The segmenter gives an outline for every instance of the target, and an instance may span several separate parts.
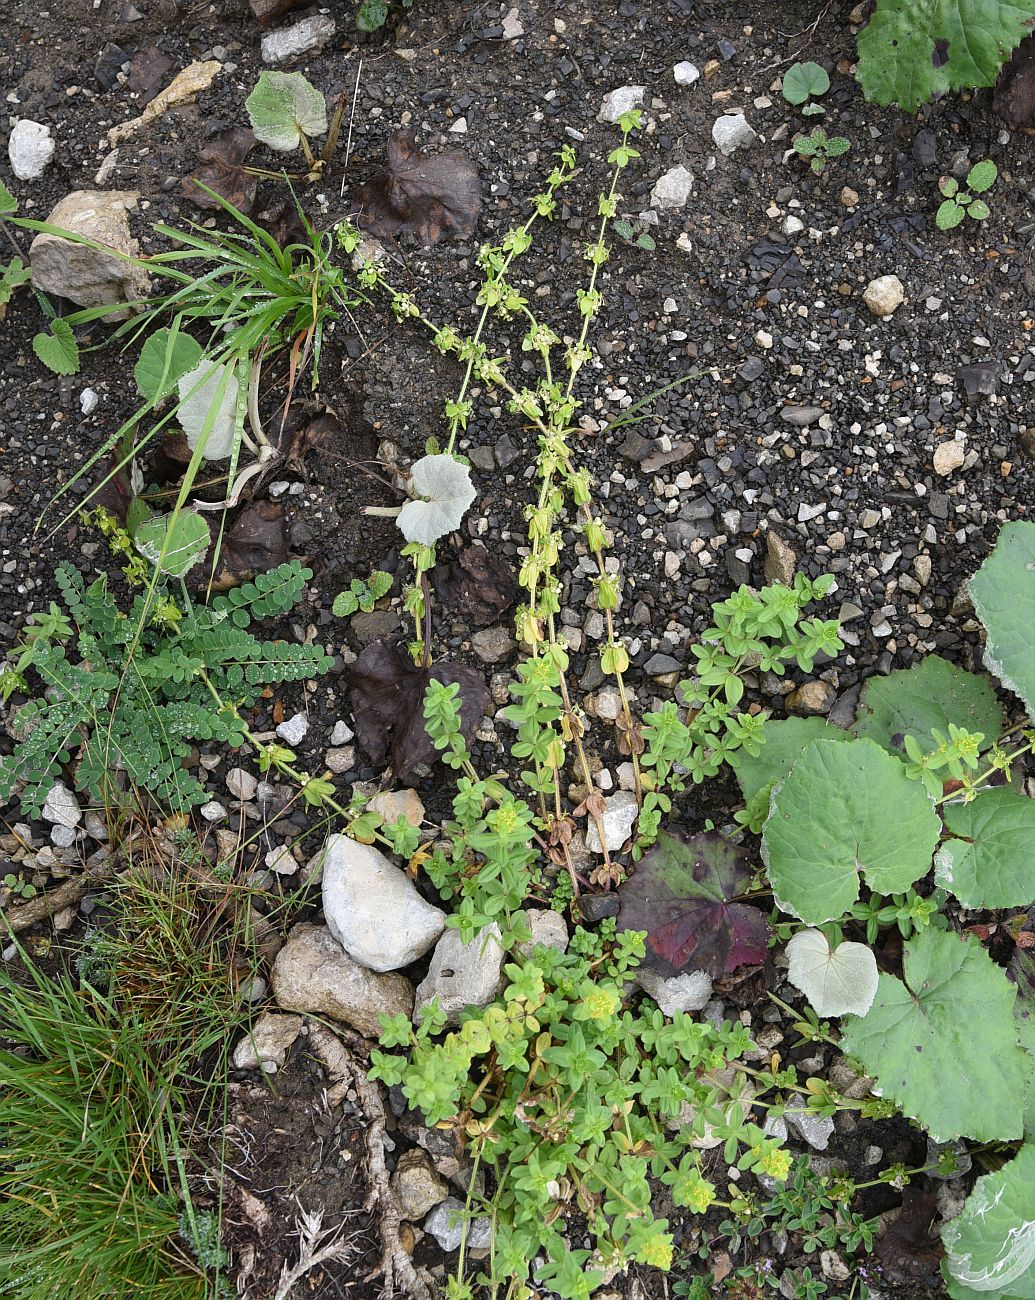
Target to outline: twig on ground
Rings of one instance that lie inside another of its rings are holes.
[[[115,873],[115,861],[107,861],[88,868],[80,875],[68,880],[61,885],[4,914],[0,914],[0,919],[10,932],[17,933],[80,901],[91,888],[112,878]]]

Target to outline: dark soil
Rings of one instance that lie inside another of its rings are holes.
[[[763,583],[770,533],[790,545],[805,573],[834,572],[847,649],[818,673],[837,691],[834,718],[850,718],[859,682],[935,650],[966,667],[980,667],[980,633],[962,589],[1008,519],[1030,516],[1035,482],[1033,426],[1035,261],[1032,140],[1003,132],[986,93],[946,99],[914,117],[866,104],[843,62],[855,58],[848,0],[621,0],[617,5],[519,0],[522,37],[503,40],[500,6],[418,1],[388,32],[357,42],[348,4],[336,5],[338,43],[293,65],[331,95],[358,86],[349,168],[302,193],[308,214],[324,227],[350,212],[349,195],[382,161],[389,132],[410,125],[429,149],[463,146],[482,170],[484,206],[476,243],[496,239],[523,215],[560,147],[573,143],[583,167],[514,279],[541,317],[560,332],[572,330],[615,128],[597,121],[603,96],[624,84],[646,85],[641,157],[627,175],[621,211],[635,222],[660,175],[682,162],[695,176],[690,206],[648,225],[656,252],[617,242],[601,280],[605,304],[580,392],[587,417],[576,454],[592,470],[625,583],[617,627],[631,645],[631,683],[643,708],[672,694],[643,668],[658,651],[684,662],[712,604],[741,582]],[[12,113],[51,125],[56,158],[40,180],[21,184],[0,168],[26,215],[42,218],[67,191],[93,187],[109,126],[137,115],[142,105],[94,65],[111,42],[130,55],[157,45],[177,70],[196,58],[225,64],[211,89],[125,142],[106,186],[140,191],[134,230],[146,251],[161,247],[151,224],[208,220],[180,192],[202,142],[243,121],[243,102],[259,73],[259,29],[242,0],[178,7],[176,0],[13,2],[0,33],[0,75]],[[284,635],[314,635],[338,656],[338,670],[310,691],[282,688],[250,722],[260,733],[301,708],[311,718],[299,765],[319,769],[335,720],[349,718],[340,671],[375,635],[408,636],[397,603],[343,624],[329,612],[335,593],[375,568],[401,572],[395,524],[361,514],[362,506],[399,503],[380,458],[414,459],[443,428],[442,402],[458,388],[458,369],[377,304],[340,323],[325,341],[318,401],[338,413],[340,430],[276,498],[286,509],[292,548],[315,575]],[[49,535],[75,497],[44,510],[62,484],[135,407],[131,355],[107,349],[95,328],[80,376],[62,380],[41,369],[29,344],[41,321],[34,297],[22,291],[0,325],[0,643],[13,643],[30,612],[50,602],[57,561],[111,569],[104,542],[77,521]],[[293,1259],[296,1202],[357,1233],[357,1258],[312,1277],[308,1296],[374,1296],[375,1233],[364,1217],[359,1136],[348,1111],[323,1109],[319,1070],[300,1054],[269,1085],[235,1084],[227,1135],[241,1152],[228,1182],[229,1236],[237,1262],[253,1250],[255,1295],[272,1294],[281,1259]],[[480,404],[461,447],[473,460],[479,499],[465,520],[466,538],[518,564],[535,437],[500,406]],[[469,329],[478,285],[474,243],[389,248],[392,275],[435,319]],[[852,140],[851,152],[816,178],[785,152],[803,120],[771,85],[796,58],[820,60],[833,74],[824,123]],[[988,156],[1000,166],[990,220],[945,235],[934,227],[938,176]],[[906,1126],[843,1122],[828,1153],[862,1177],[865,1148],[882,1147],[881,1163],[924,1157]],[[575,679],[589,692],[603,682],[586,602],[592,590],[576,546],[565,593]],[[436,607],[435,648],[506,678],[507,662],[482,666],[471,652],[472,618]],[[761,138],[728,158],[716,153],[711,124],[730,108],[742,108]],[[903,281],[906,302],[880,321],[861,302],[868,280],[892,272]],[[699,368],[701,376],[657,398],[645,423],[609,432],[625,405]],[[694,827],[730,806],[722,788],[684,797],[678,817]],[[884,1296],[941,1295],[940,1283],[930,1275],[879,1282]],[[510,758],[493,725],[478,732],[484,771],[506,769]],[[594,724],[587,743],[610,773],[619,760],[607,725]],[[956,437],[967,451],[963,468],[935,474],[933,450]],[[758,680],[755,698],[780,713],[794,681]],[[675,85],[671,67],[685,58],[718,69],[686,89]],[[432,819],[446,809],[449,790],[435,775],[420,788]],[[215,754],[208,775],[214,798],[225,798],[225,773],[239,758]],[[360,753],[337,789],[382,778]],[[259,1198],[271,1215],[264,1235],[248,1217],[239,1189]],[[625,1295],[660,1296],[656,1273],[625,1281]],[[276,827],[290,839],[311,826],[299,811]],[[81,416],[79,394],[88,385],[101,397],[94,414]],[[520,358],[519,327],[493,347]],[[888,1192],[863,1207],[875,1214],[898,1204]],[[284,193],[263,181],[257,211]],[[676,445],[678,456],[658,469],[649,457]],[[744,1004],[762,1024],[762,991]]]

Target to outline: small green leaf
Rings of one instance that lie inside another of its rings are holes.
[[[946,1252],[942,1267],[951,1295],[992,1295],[996,1297],[1035,1297],[1035,1144],[1028,1143],[1001,1168],[978,1179],[961,1213],[944,1226],[941,1233]]]
[[[636,240],[636,245],[646,251],[652,252],[656,250],[656,242],[652,237],[644,233],[639,235]]]
[[[982,221],[987,219],[990,215],[990,208],[982,199],[973,199],[968,208],[968,215],[975,220]]]
[[[622,219],[613,222],[612,227],[615,233],[625,240],[630,240],[633,235],[633,226],[629,221]]]
[[[808,103],[803,106],[801,110],[803,116],[824,116],[827,110],[821,105],[817,103]]]
[[[1028,906],[1035,891],[1035,801],[1005,787],[979,793],[970,803],[944,805],[943,812],[946,828],[955,838],[948,839],[939,850],[935,860],[935,877],[938,884],[952,893],[968,908],[1010,908]]]
[[[873,1005],[865,1017],[848,1019],[842,1026],[842,1051],[859,1059],[867,1072],[878,1080],[882,1094],[899,1105],[907,1117],[920,1121],[937,1142],[964,1136],[981,1141],[1008,1140],[1021,1137],[1023,1089],[1030,1066],[1028,1055],[1018,1046],[1013,1010],[1016,992],[1003,971],[977,942],[930,926],[904,945],[903,981],[882,972]]]
[[[302,135],[309,137],[323,134],[329,129],[324,95],[299,72],[288,73],[263,71],[255,87],[247,99],[245,105],[256,139],[277,151],[288,152],[299,146]]]
[[[833,136],[827,141],[826,148],[826,152],[829,157],[836,157],[841,156],[849,150],[851,141],[848,138],[839,136]]]
[[[184,509],[178,512],[153,517],[140,525],[134,538],[134,543],[138,551],[162,572],[176,578],[182,577],[186,572],[203,558],[211,542],[209,525],[203,518],[191,510]]]
[[[842,743],[822,739],[810,742],[782,785],[774,789],[770,813],[763,830],[762,855],[779,906],[812,926],[842,917],[860,897],[860,877],[878,894],[902,893],[929,870],[941,827],[929,795],[919,783],[909,779],[902,764],[867,738]]]
[[[957,195],[959,191],[959,186],[958,182],[954,177],[948,176],[941,176],[938,182],[938,186],[941,193],[946,197],[951,198]]]
[[[4,183],[0,180],[0,216],[5,216],[13,214],[17,211],[19,205],[18,201]]]
[[[946,230],[954,228],[964,220],[965,210],[955,199],[946,199],[939,207],[936,213],[936,224],[939,229]]]
[[[984,160],[975,164],[971,169],[967,177],[967,185],[970,190],[976,193],[982,193],[988,190],[995,182],[998,176],[998,168],[992,160]]]
[[[380,29],[385,25],[388,15],[388,7],[387,0],[364,0],[356,13],[356,26],[359,31],[365,33],[371,33]]]
[[[797,62],[789,68],[783,79],[783,93],[785,100],[793,105],[803,104],[809,98],[825,94],[831,88],[828,73],[816,62]]]
[[[175,389],[180,378],[195,368],[202,359],[203,349],[194,338],[184,332],[167,328],[155,330],[145,342],[134,370],[134,375],[139,392],[147,401],[156,402],[167,396]]]
[[[1035,627],[1035,522],[1014,520],[1003,527],[993,551],[967,585],[976,611],[988,634],[984,662],[1007,688],[1015,692],[1023,700],[1029,717],[1035,717],[1035,655],[1032,651],[1032,632]]]
[[[50,323],[50,333],[40,332],[33,337],[33,349],[39,359],[45,366],[56,374],[65,376],[77,373],[80,366],[78,346],[71,326],[61,318],[54,318]]]

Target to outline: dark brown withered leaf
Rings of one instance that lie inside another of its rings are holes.
[[[354,716],[357,739],[376,766],[390,760],[396,781],[411,785],[428,774],[439,755],[423,724],[424,695],[431,678],[447,685],[458,682],[460,689],[460,717],[462,734],[469,741],[489,704],[489,693],[477,672],[467,666],[443,660],[426,669],[417,667],[404,649],[381,638],[368,645],[347,671],[349,702]]]
[[[937,1210],[936,1197],[932,1191],[916,1185],[908,1185],[903,1192],[902,1207],[899,1216],[877,1240],[875,1253],[891,1279],[898,1282],[921,1281],[936,1286],[942,1251],[940,1241],[931,1235],[931,1229]]]
[[[239,580],[259,572],[265,572],[288,561],[288,546],[286,524],[282,506],[273,501],[262,500],[250,504],[240,513],[224,539],[221,557],[221,570]]]
[[[1012,56],[999,73],[993,96],[993,108],[997,115],[1013,130],[1035,131],[1035,35],[1029,35],[1014,50]]]
[[[485,627],[496,623],[517,600],[517,586],[512,568],[498,552],[492,552],[482,545],[473,544],[464,547],[454,556],[448,556],[432,569],[436,592],[443,606],[478,626]]]
[[[257,223],[269,233],[282,248],[294,243],[307,242],[307,231],[297,204],[293,199],[281,199],[259,213],[256,218]]]
[[[412,233],[426,246],[434,245],[446,234],[465,239],[474,233],[481,207],[480,179],[475,163],[464,152],[452,151],[431,156],[416,147],[413,133],[401,130],[390,136],[387,146],[388,166],[358,188],[354,202],[357,218],[365,228],[382,238]]]
[[[249,0],[249,6],[254,16],[264,26],[293,9],[298,8],[302,0]]]
[[[194,182],[200,182],[246,215],[250,215],[254,207],[259,178],[248,173],[242,165],[257,142],[250,128],[238,127],[222,133],[211,140],[200,149],[192,176],[181,181],[181,189],[186,197],[202,209],[219,209],[219,202]]]

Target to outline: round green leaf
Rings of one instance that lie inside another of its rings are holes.
[[[783,94],[788,103],[795,105],[803,104],[810,97],[823,95],[829,90],[830,82],[827,72],[816,62],[800,62],[792,65],[783,78]]]
[[[904,736],[912,735],[926,752],[938,747],[931,731],[936,729],[947,736],[950,722],[985,736],[985,748],[998,738],[1003,726],[1002,712],[990,679],[956,667],[938,655],[930,655],[909,668],[867,680],[862,692],[853,729],[856,735],[870,738],[892,753],[903,755]]]
[[[903,892],[928,871],[942,825],[923,786],[906,776],[903,765],[868,738],[841,742],[821,740],[810,742],[782,784],[773,791],[770,813],[763,830],[762,855],[779,906],[809,924],[816,925],[841,917],[859,899],[861,875],[875,892],[882,894]]]
[[[867,1072],[878,1081],[881,1095],[894,1101],[908,1117],[918,1120],[937,1142],[964,1136],[982,1141],[1016,1139],[1022,1134],[1022,1097],[1029,1066],[1027,1055],[1018,1045],[1013,1009],[1017,991],[979,943],[930,927],[904,945],[903,980],[882,972],[874,1001],[866,1017],[849,1019],[843,1025],[842,1050],[860,1060]]]
[[[34,351],[41,362],[56,374],[65,376],[77,373],[80,365],[78,346],[72,327],[64,319],[57,317],[51,320],[49,333],[41,331],[34,336],[32,343]]]
[[[873,952],[863,944],[847,941],[832,949],[826,936],[819,930],[805,929],[793,935],[785,948],[789,963],[788,978],[806,997],[817,1014],[824,1017],[848,1014],[865,1015],[871,1006],[878,987],[878,970]]]
[[[155,330],[145,342],[134,370],[138,390],[147,401],[156,402],[167,396],[175,389],[180,378],[195,368],[202,359],[203,350],[194,338],[185,333],[167,328]]]
[[[942,1237],[946,1250],[943,1268],[952,1294],[987,1293],[1027,1300],[1035,1297],[1035,1145],[1028,1143],[1003,1167],[978,1179],[961,1213],[942,1228]],[[952,1282],[959,1283],[964,1290],[957,1292]]]
[[[161,571],[175,578],[181,577],[204,556],[211,542],[209,525],[202,517],[190,510],[182,510],[177,514],[168,514],[153,517],[140,525],[135,534],[134,543],[138,551]]]
[[[954,228],[964,220],[965,210],[955,199],[947,199],[939,207],[936,214],[936,224],[939,229],[946,230]]]
[[[1028,906],[1035,894],[1035,801],[1005,787],[981,792],[971,803],[946,805],[943,809],[944,824],[954,837],[944,842],[935,859],[936,882],[951,892],[968,908],[1007,908]]]
[[[980,199],[974,199],[971,203],[968,209],[968,214],[975,220],[984,221],[990,216],[990,210],[986,202]]]
[[[1032,635],[1035,628],[1035,522],[1015,521],[1004,525],[993,551],[967,585],[976,611],[988,634],[984,658],[991,671],[1024,702],[1029,716],[1035,717],[1035,655],[1032,651]]]
[[[992,160],[984,160],[975,164],[971,169],[967,177],[967,185],[970,190],[976,193],[982,193],[988,190],[995,182],[998,176],[998,168]]]
[[[749,801],[767,785],[775,781],[782,781],[810,742],[817,739],[847,740],[851,738],[847,732],[818,717],[789,717],[782,719],[767,719],[762,728],[763,745],[758,756],[752,756],[743,749],[733,751],[728,760],[736,775],[745,801]]]

